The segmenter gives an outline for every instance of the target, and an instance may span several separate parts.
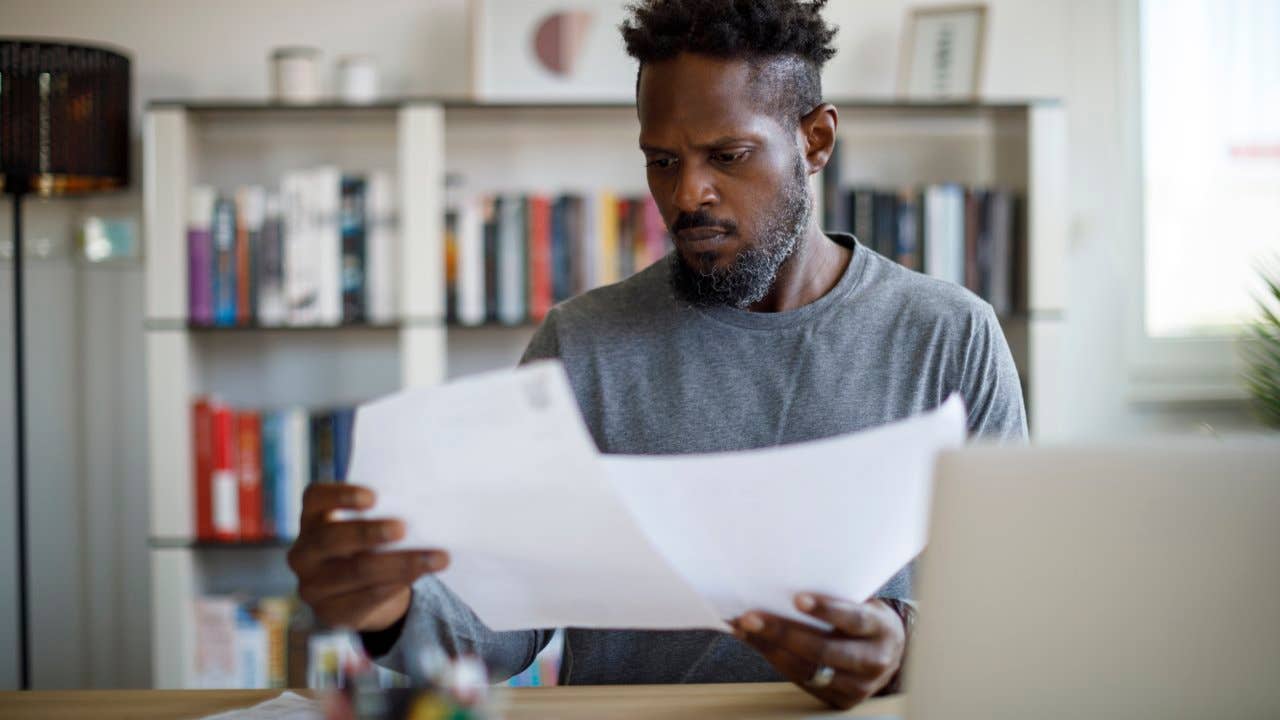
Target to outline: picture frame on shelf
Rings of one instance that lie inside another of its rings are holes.
[[[625,3],[621,0],[470,0],[472,44],[471,83],[472,99],[481,102],[547,103],[602,102],[634,102],[635,63],[617,40],[617,28],[625,18]]]
[[[898,92],[903,99],[916,101],[975,101],[980,97],[984,55],[987,8],[985,4],[959,4],[912,8],[906,18],[901,47]]]

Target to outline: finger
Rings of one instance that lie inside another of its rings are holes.
[[[411,584],[424,574],[439,572],[447,567],[449,560],[448,554],[442,551],[405,551],[386,553],[361,553],[351,557],[330,559],[313,569],[299,584],[299,593],[308,604],[314,604],[334,596],[355,590],[390,584]]]
[[[349,556],[362,551],[372,550],[382,545],[402,538],[404,534],[404,523],[394,519],[332,522],[317,525],[306,531],[292,547],[289,554],[289,565],[300,578],[310,575],[316,567],[333,558]]]
[[[380,605],[396,595],[408,589],[408,585],[397,583],[362,589],[334,596],[312,605],[313,612],[319,621],[329,627],[359,629],[364,626],[373,613],[378,610]]]
[[[840,709],[850,708],[873,694],[866,678],[838,670],[830,685],[824,688],[813,688],[808,683],[813,677],[819,665],[785,648],[750,633],[745,633],[742,640],[758,652],[786,678],[817,698]]]
[[[877,677],[885,671],[885,663],[893,661],[888,654],[879,650],[881,644],[873,640],[849,638],[829,634],[798,622],[764,612],[753,612],[745,614],[739,624],[749,635],[785,649],[809,663],[811,669],[820,665],[827,665],[840,672],[861,676]]]
[[[376,498],[375,492],[364,486],[335,483],[312,483],[304,492],[300,523],[301,530],[327,519],[333,511],[341,509],[363,510],[373,506]]]
[[[885,634],[889,628],[887,624],[883,606],[877,603],[856,603],[829,596],[810,593],[803,593],[796,596],[795,605],[799,610],[831,625],[841,634],[856,638],[874,638]]]

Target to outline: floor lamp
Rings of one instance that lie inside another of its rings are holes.
[[[0,191],[11,197],[13,212],[13,301],[17,547],[18,552],[20,680],[22,689],[31,689],[29,621],[30,580],[27,545],[27,488],[24,349],[22,202],[29,195],[44,197],[72,196],[124,188],[129,182],[129,156],[131,65],[129,58],[118,52],[98,47],[38,40],[0,38]]]

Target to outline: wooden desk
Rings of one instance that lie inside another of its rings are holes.
[[[588,686],[507,690],[504,717],[514,720],[562,719],[623,720],[631,718],[749,718],[753,720],[824,717],[901,717],[905,709],[902,696],[872,700],[845,714],[826,711],[818,702],[790,684],[673,685],[667,686]],[[41,691],[0,693],[0,717],[6,720],[84,718],[114,719],[193,718],[230,709],[248,707],[277,695],[280,691],[242,690],[124,690],[120,691]]]

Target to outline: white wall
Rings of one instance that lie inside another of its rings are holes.
[[[147,685],[149,635],[147,602],[144,371],[141,344],[142,283],[140,268],[83,270],[65,259],[36,261],[29,298],[31,367],[32,515],[41,523],[33,531],[37,574],[36,681],[42,687]],[[1117,62],[1120,45],[1117,4],[1131,0],[990,0],[984,91],[991,98],[1062,97],[1068,107],[1071,197],[1067,324],[1070,407],[1046,436],[1057,438],[1108,438],[1152,431],[1190,431],[1203,419],[1228,428],[1246,423],[1238,406],[1136,407],[1128,403],[1124,349],[1127,288],[1140,274],[1128,251],[1140,239],[1124,234],[1134,208],[1123,206],[1117,159],[1123,154]],[[329,62],[342,53],[361,52],[376,56],[387,94],[457,95],[466,92],[466,0],[254,0],[112,0],[0,0],[0,33],[19,36],[53,36],[111,42],[132,51],[135,65],[135,139],[144,102],[159,97],[265,97],[269,48],[287,43],[322,47]],[[901,23],[912,0],[834,0],[828,17],[841,26],[839,53],[826,74],[826,92],[839,96],[888,95],[894,90]],[[29,212],[31,234],[66,245],[78,214],[96,208],[142,216],[137,190],[112,199],[48,204]],[[13,601],[0,591],[0,628],[6,641],[0,651],[0,687],[11,685]],[[0,373],[9,359],[7,274],[0,282]],[[0,452],[9,450],[9,381],[7,372],[0,379]],[[12,467],[0,467],[0,498],[12,497]],[[0,511],[0,546],[12,535],[12,518]],[[9,588],[9,558],[0,558],[0,587]]]

